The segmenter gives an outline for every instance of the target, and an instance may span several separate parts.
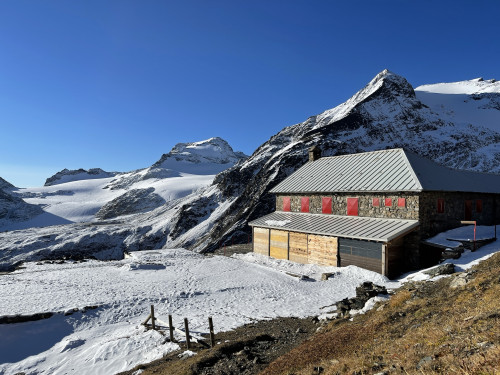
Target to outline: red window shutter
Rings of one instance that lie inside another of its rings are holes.
[[[398,198],[398,207],[404,207],[402,208],[406,207],[406,202],[405,198]]]
[[[438,199],[437,202],[437,212],[440,213],[444,213],[444,199]]]
[[[375,207],[379,207],[380,205],[380,203],[379,198],[373,198],[372,202],[372,206]]]
[[[283,211],[291,211],[291,202],[290,197],[283,197]]]
[[[358,216],[358,198],[347,198],[347,215],[350,216]]]
[[[309,197],[302,197],[301,200],[301,212],[309,212]]]
[[[322,213],[325,214],[332,214],[332,198],[330,197],[322,197]]]
[[[472,220],[472,200],[467,200],[465,201],[464,220]]]
[[[385,206],[388,207],[392,207],[392,199],[390,198],[385,198]]]
[[[476,213],[480,213],[482,212],[483,204],[482,205],[482,200],[476,200]]]

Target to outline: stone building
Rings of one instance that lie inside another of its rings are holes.
[[[270,191],[276,195],[276,211],[249,223],[253,230],[254,252],[298,262],[340,266],[355,265],[390,276],[426,265],[433,256],[430,249],[422,247],[422,241],[440,232],[460,226],[461,220],[476,221],[479,226],[495,224],[500,216],[500,175],[452,170],[403,149],[395,149],[321,158],[318,148],[311,148],[308,162]]]

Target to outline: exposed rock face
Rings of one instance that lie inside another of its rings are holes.
[[[351,310],[357,310],[362,309],[370,298],[375,297],[380,294],[387,294],[387,291],[385,287],[374,284],[371,282],[363,282],[360,286],[356,287],[356,297],[350,298],[348,299],[346,298],[336,303],[337,311],[343,316],[347,314]]]
[[[9,194],[4,191],[0,189],[0,221],[5,221],[14,222],[27,220],[40,214],[44,212],[41,207],[36,205],[29,204],[25,202],[20,198],[14,195]]]
[[[455,268],[454,264],[450,263],[445,263],[424,272],[426,274],[432,276],[430,277],[435,277],[441,275],[447,275],[452,274],[455,272]]]
[[[66,182],[88,179],[94,179],[98,178],[111,177],[117,174],[116,172],[106,172],[99,168],[93,168],[85,171],[85,169],[71,170],[65,169],[46,179],[44,186],[51,186]]]
[[[108,219],[115,218],[119,216],[127,215],[149,211],[165,203],[165,200],[157,194],[154,193],[155,189],[151,187],[146,189],[133,189],[107,203],[97,212],[95,216],[100,219]]]

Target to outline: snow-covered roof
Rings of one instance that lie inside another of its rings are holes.
[[[415,220],[389,219],[366,217],[331,215],[303,213],[281,212],[275,212],[250,222],[249,225],[253,226],[299,232],[350,238],[383,242],[388,242],[409,232],[418,226],[419,222]]]
[[[495,193],[500,193],[500,175],[454,170],[440,165],[434,162],[402,149],[390,149],[378,151],[321,158],[315,161],[307,163],[271,190],[271,193],[317,193],[352,192],[435,191],[453,191]]]

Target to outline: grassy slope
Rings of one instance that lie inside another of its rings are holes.
[[[367,374],[386,373],[423,374],[434,373],[457,374],[500,374],[500,254],[497,254],[465,273],[460,273],[432,282],[422,282],[404,285],[388,302],[365,315],[357,316],[351,322],[347,319],[337,320],[299,346],[270,364],[262,373],[266,375],[283,374]],[[454,288],[449,285],[456,279],[468,280],[467,284]]]

